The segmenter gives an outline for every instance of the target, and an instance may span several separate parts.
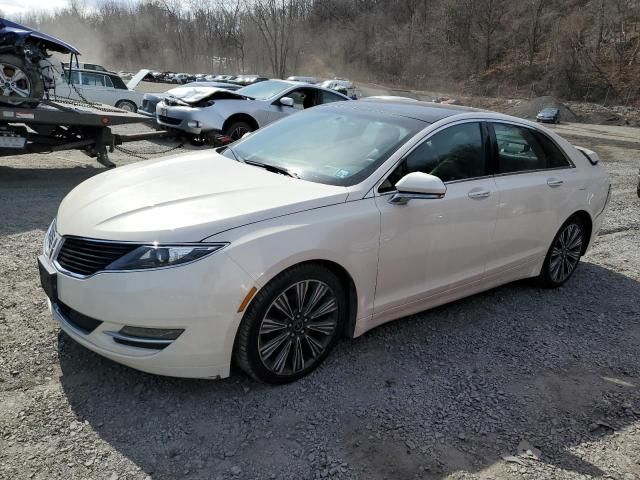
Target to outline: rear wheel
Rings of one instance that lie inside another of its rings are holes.
[[[28,61],[20,57],[9,54],[2,54],[0,57],[0,93],[2,96],[11,97],[11,99],[2,103],[14,106],[27,107],[34,107],[38,105],[39,101],[44,95],[44,84],[41,76],[36,67]],[[38,101],[25,101],[24,98],[34,98]]]
[[[572,275],[577,267],[584,250],[587,241],[586,234],[586,230],[582,221],[576,217],[572,217],[562,226],[556,235],[548,251],[539,279],[543,286],[549,288],[557,288],[567,281]]]
[[[247,133],[251,132],[255,130],[249,123],[242,121],[237,121],[230,124],[224,131],[224,135],[229,136],[234,141],[238,140]]]
[[[346,297],[340,281],[336,275],[322,266],[310,264],[293,267],[279,275],[260,291],[248,309],[239,328],[235,350],[235,358],[240,367],[251,376],[266,383],[281,384],[296,380],[306,375],[320,365],[338,341],[346,313]]]
[[[138,110],[136,104],[131,101],[127,100],[119,100],[115,105],[115,107],[125,111],[134,113]]]

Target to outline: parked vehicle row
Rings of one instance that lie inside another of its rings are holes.
[[[94,177],[79,185],[64,199],[48,231],[39,261],[42,282],[55,320],[72,339],[103,356],[147,372],[174,376],[212,378],[229,376],[232,360],[254,378],[271,383],[287,383],[306,375],[322,363],[341,336],[356,337],[381,324],[516,280],[535,276],[547,288],[565,284],[598,233],[610,193],[610,182],[595,153],[574,147],[558,135],[533,122],[484,111],[418,102],[367,99],[359,101],[331,102],[281,120],[225,148],[195,152],[124,167]],[[300,84],[273,80],[251,86],[255,97],[284,101]],[[245,98],[212,101],[256,104],[262,101]],[[313,95],[326,90],[307,85]],[[274,103],[266,101],[266,113]]]

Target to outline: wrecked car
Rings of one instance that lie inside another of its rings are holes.
[[[348,97],[337,92],[315,85],[282,80],[267,80],[240,89],[235,92],[222,89],[198,90],[181,98],[169,97],[159,102],[156,108],[156,122],[165,128],[181,130],[200,140],[210,142],[221,134],[235,140],[248,133],[286,116],[317,105],[341,101],[348,101]]]
[[[1,103],[24,107],[33,107],[37,106],[45,91],[55,86],[55,72],[62,73],[62,66],[61,62],[51,57],[51,52],[55,52],[78,55],[79,51],[74,47],[67,43],[54,37],[0,17],[0,95],[12,98]]]
[[[221,89],[232,91],[238,90],[241,86],[229,83],[219,82],[197,81],[199,82],[193,82],[177,87],[171,89],[163,93],[145,93],[143,98],[142,105],[138,112],[143,115],[155,117],[156,115],[156,105],[162,100],[169,97],[181,98],[190,94],[194,87],[205,87]]]

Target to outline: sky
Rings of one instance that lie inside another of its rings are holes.
[[[15,15],[38,11],[46,10],[50,11],[56,9],[65,7],[68,3],[67,0],[0,0],[0,11],[6,15]]]
[[[0,0],[0,12],[7,16],[12,16],[41,11],[51,11],[69,6],[69,0]],[[88,7],[94,5],[100,1],[98,0],[81,0],[79,3],[83,4]]]

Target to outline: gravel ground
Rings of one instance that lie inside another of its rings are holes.
[[[223,381],[194,381],[151,376],[105,360],[68,339],[50,319],[38,280],[35,258],[41,248],[44,232],[63,196],[79,182],[102,171],[96,163],[78,153],[0,158],[0,394],[0,479],[319,479],[576,479],[581,478],[640,479],[640,260],[640,202],[635,193],[636,172],[640,161],[640,131],[628,128],[573,125],[556,127],[572,141],[599,151],[614,183],[613,198],[603,232],[572,280],[560,290],[544,291],[525,281],[512,284],[383,326],[353,341],[342,341],[324,365],[306,379],[283,387],[260,385],[238,372]],[[134,160],[114,154],[113,160],[120,165]]]

